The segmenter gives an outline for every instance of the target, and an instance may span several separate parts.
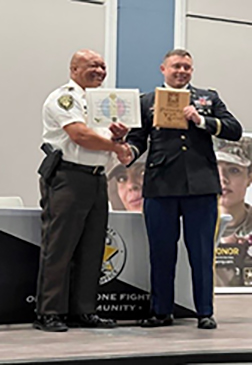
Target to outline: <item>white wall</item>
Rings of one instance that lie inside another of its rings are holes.
[[[91,48],[104,55],[105,47],[105,6],[71,1],[72,0],[0,0],[0,47],[1,51],[0,64],[0,78],[1,82],[0,93],[1,116],[0,121],[0,196],[20,195],[27,206],[37,206],[39,197],[37,169],[43,156],[39,149],[42,131],[41,112],[42,105],[49,92],[68,80],[68,63],[73,53],[77,50],[83,48]]]
[[[238,0],[240,1],[234,0],[186,0],[188,5],[187,6],[187,13],[190,14],[206,15],[208,16],[229,19],[237,20],[237,19],[245,21],[251,21],[251,0]]]
[[[195,71],[193,80],[194,86],[205,87],[211,87],[215,88],[219,91],[221,98],[225,101],[229,108],[241,122],[246,131],[252,131],[251,112],[251,90],[252,78],[251,74],[252,56],[251,46],[252,42],[252,26],[242,22],[252,22],[252,0],[187,0],[186,19],[186,27],[185,46],[193,54],[195,65]],[[205,17],[212,17],[216,19],[199,19],[191,17],[191,15],[199,15]],[[236,21],[239,23],[233,23],[230,21]]]

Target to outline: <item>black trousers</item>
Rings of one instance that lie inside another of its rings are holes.
[[[105,175],[96,175],[72,169],[59,169],[51,182],[47,184],[42,177],[40,183],[42,214],[42,236],[40,262],[37,290],[37,314],[68,314],[72,315],[84,313],[93,313],[96,309],[97,292],[105,244],[108,215],[107,181]]]
[[[209,316],[213,314],[213,293],[214,283],[213,276],[214,254],[214,246],[215,232],[218,214],[217,205],[217,195],[212,195],[151,198],[145,199],[144,206],[145,218],[150,248],[151,276],[151,309],[157,314],[170,314],[173,312],[174,300],[174,288],[175,270],[177,258],[177,245],[180,235],[180,217],[182,217],[184,236],[184,240],[187,250],[192,273],[193,292],[194,302],[198,316]]]

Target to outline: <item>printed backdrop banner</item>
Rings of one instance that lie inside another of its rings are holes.
[[[232,218],[223,233],[219,245],[216,249],[216,286],[223,287],[237,287],[252,288],[252,214],[251,201],[252,163],[252,135],[246,134],[238,142],[234,142],[218,139],[214,139],[214,143],[222,190],[222,194],[220,198],[220,212],[226,214],[230,214]]]
[[[232,142],[214,138],[214,143],[217,161],[223,193],[220,199],[220,213],[232,215],[232,219],[228,224],[221,237],[219,245],[216,249],[216,287],[229,288],[231,293],[234,287],[247,290],[252,290],[252,190],[251,181],[252,183],[252,134],[246,133],[239,142]],[[111,163],[107,170],[108,178],[108,190],[111,210],[119,211],[142,212],[143,201],[142,192],[143,178],[147,153],[144,153],[129,169],[124,166],[115,158]]]
[[[150,304],[149,263],[149,254],[146,233],[142,214],[126,212],[110,212],[109,221],[98,296],[98,312],[104,317],[109,317],[122,320],[137,320],[148,316]],[[28,323],[33,321],[35,317],[36,280],[38,271],[40,245],[40,217],[41,211],[37,209],[20,208],[18,209],[0,209],[0,324],[13,323]],[[180,245],[176,280],[175,317],[188,317],[195,316],[190,279],[188,260],[183,245]]]

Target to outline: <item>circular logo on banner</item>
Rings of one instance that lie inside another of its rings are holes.
[[[108,228],[107,233],[104,253],[100,279],[99,283],[101,285],[105,284],[114,279],[120,274],[125,264],[126,260],[126,247],[124,242],[120,235],[112,228]]]

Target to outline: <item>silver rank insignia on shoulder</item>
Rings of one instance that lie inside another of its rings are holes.
[[[72,96],[70,95],[62,95],[57,101],[59,106],[64,109],[67,110],[71,109],[73,106],[73,102],[74,100]]]
[[[216,89],[214,88],[208,88],[209,91],[215,91],[216,93]]]

